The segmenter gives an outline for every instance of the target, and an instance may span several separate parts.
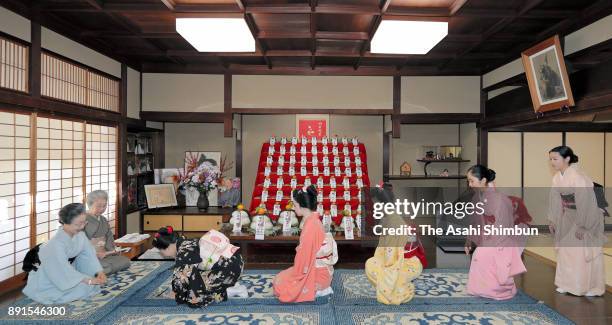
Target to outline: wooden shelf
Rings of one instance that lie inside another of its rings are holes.
[[[427,168],[430,163],[455,163],[470,162],[470,160],[458,159],[430,159],[432,160],[426,159],[419,159],[416,161],[423,162],[424,164],[424,173],[426,176],[430,176],[428,172],[427,173]]]
[[[419,159],[416,161],[427,163],[453,163],[453,162],[457,163],[466,162],[470,162],[470,160],[456,159],[430,159],[432,160],[424,159]]]
[[[385,175],[385,177],[389,180],[418,180],[437,179],[435,180],[444,179],[448,179],[455,180],[460,179],[464,179],[467,177],[464,175],[451,175],[447,176],[433,175],[413,175],[409,176],[403,175]]]

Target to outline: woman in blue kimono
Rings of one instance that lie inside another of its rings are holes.
[[[32,265],[31,269],[28,274],[27,284],[23,290],[24,294],[35,301],[44,304],[66,303],[91,296],[99,292],[101,284],[106,283],[106,277],[93,247],[83,231],[86,224],[85,207],[79,203],[72,203],[63,207],[59,213],[59,220],[62,225],[52,239],[34,248],[33,252],[38,247],[38,259],[41,265]],[[36,261],[36,256],[30,256],[30,258]]]

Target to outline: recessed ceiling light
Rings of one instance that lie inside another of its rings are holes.
[[[198,52],[256,52],[255,41],[251,32],[243,18],[176,18],[176,31],[195,48]]]
[[[448,22],[420,21],[383,20],[380,24],[371,42],[371,53],[404,54],[426,54],[448,34]]]

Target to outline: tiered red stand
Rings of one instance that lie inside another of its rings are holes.
[[[335,166],[331,141],[327,144],[330,176],[324,176],[323,149],[323,143],[317,143],[317,153],[319,176],[313,176],[312,153],[312,146],[310,142],[306,144],[307,176],[301,176],[301,147],[301,143],[296,144],[295,162],[294,166],[298,189],[303,186],[306,177],[310,177],[311,183],[316,186],[318,177],[322,177],[323,181],[323,210],[330,210],[332,203],[329,196],[331,190],[330,179],[335,177],[336,183],[336,206],[340,217],[346,203],[343,197],[345,189],[342,183],[346,176],[345,171],[346,165],[344,164],[345,156],[343,152],[345,144],[337,143],[339,163],[341,174],[338,178],[334,174]],[[270,183],[268,190],[268,198],[264,205],[271,219],[276,220],[278,215],[273,214],[274,205],[279,203],[282,211],[286,205],[290,201],[292,176],[289,175],[291,142],[284,144],[286,150],[282,176],[277,175],[277,170],[280,153],[281,144],[278,140],[274,145],[274,151],[269,175]],[[253,211],[261,204],[261,195],[264,188],[265,177],[264,172],[266,167],[270,143],[263,143],[260,155],[258,170],[249,211]],[[356,214],[359,203],[360,190],[357,183],[355,156],[353,151],[354,147],[353,143],[348,143],[350,166],[352,175],[349,179],[350,202],[353,218]],[[368,175],[366,150],[362,143],[358,143],[362,174],[363,188],[370,187],[370,181]],[[283,196],[282,201],[276,201],[277,181],[279,177],[283,177],[284,184],[282,188]]]

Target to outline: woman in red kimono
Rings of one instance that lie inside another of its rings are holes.
[[[324,232],[324,228],[316,211],[317,203],[317,192],[315,186],[305,187],[293,191],[292,196],[295,212],[305,220],[303,229],[300,235],[293,266],[279,273],[274,279],[273,284],[274,294],[281,302],[292,303],[310,301],[314,301],[317,296],[323,296],[332,293],[331,286],[333,271],[333,266],[337,261],[338,256],[335,242],[332,235]]]

